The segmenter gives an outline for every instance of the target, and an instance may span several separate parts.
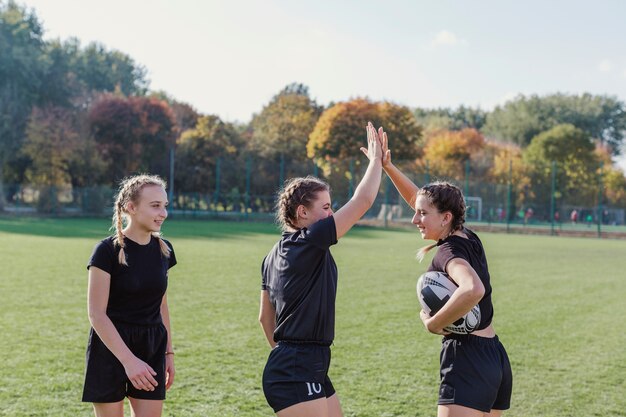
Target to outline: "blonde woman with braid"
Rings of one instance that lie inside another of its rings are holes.
[[[82,400],[93,404],[96,417],[124,417],[124,398],[128,397],[133,417],[153,417],[161,415],[166,390],[172,386],[175,373],[167,295],[168,270],[177,263],[171,244],[160,236],[161,227],[167,216],[167,197],[164,181],[157,176],[139,175],[122,180],[116,200],[113,217],[114,234],[97,244],[89,261],[88,310],[91,326],[87,354],[85,381]]]
[[[466,207],[463,194],[459,188],[447,182],[436,182],[419,188],[392,163],[387,136],[383,131],[382,135],[383,157],[383,168],[407,203],[416,209],[412,222],[418,227],[423,239],[436,242],[421,249],[418,254],[420,262],[427,252],[436,247],[437,249],[428,270],[445,272],[459,286],[443,307],[432,317],[422,310],[419,316],[429,332],[443,336],[440,358],[440,382],[438,406],[438,417],[499,417],[509,407],[512,390],[512,371],[506,351],[496,334],[492,323],[493,313],[491,281],[485,251],[481,241],[475,233],[464,226]],[[470,334],[445,333],[444,328],[465,315],[476,304],[480,306],[481,320],[475,331]]]
[[[262,262],[262,285],[259,320],[269,344],[272,348],[263,375],[263,389],[268,403],[279,417],[342,417],[340,402],[328,375],[330,360],[330,346],[334,340],[335,302],[337,283],[337,268],[329,249],[361,218],[372,205],[378,192],[382,175],[381,144],[375,128],[370,122],[367,126],[367,148],[360,148],[370,161],[366,172],[350,201],[333,214],[328,184],[314,177],[295,178],[288,181],[279,196],[277,204],[277,218],[283,229],[282,237]]]

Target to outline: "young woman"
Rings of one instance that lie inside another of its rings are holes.
[[[263,389],[268,402],[279,417],[342,417],[340,403],[328,375],[331,355],[330,348],[334,338],[335,302],[337,283],[337,268],[329,249],[361,218],[372,205],[378,192],[382,173],[381,162],[382,150],[378,135],[370,122],[367,127],[368,149],[360,148],[369,160],[368,168],[352,199],[333,214],[328,184],[314,177],[295,178],[287,182],[277,201],[277,218],[283,229],[282,237],[265,258],[262,264],[262,285],[259,320],[272,350],[263,374]]]
[[[432,317],[422,310],[420,316],[425,326],[431,333],[443,335],[440,363],[441,386],[439,390],[438,417],[464,417],[501,416],[504,410],[509,408],[512,389],[512,372],[506,351],[500,342],[491,323],[493,317],[492,292],[486,256],[482,243],[476,234],[464,226],[466,206],[462,192],[457,186],[444,182],[437,182],[419,188],[392,163],[387,137],[383,131],[382,135],[383,157],[383,168],[407,203],[416,209],[412,222],[418,227],[423,239],[436,241],[418,252],[420,260],[432,248],[439,247],[428,270],[445,272],[459,287],[443,307]],[[444,332],[443,328],[461,318],[477,303],[481,309],[481,322],[475,331],[467,336]]]
[[[122,180],[115,204],[113,219],[114,235],[103,240],[96,245],[88,265],[88,312],[91,325],[87,354],[86,373],[82,401],[92,402],[96,417],[124,417],[123,400],[128,396],[133,417],[160,417],[166,390],[172,386],[175,373],[167,298],[168,270],[177,263],[171,244],[160,237],[160,229],[167,216],[167,196],[164,182],[157,176],[139,175]]]

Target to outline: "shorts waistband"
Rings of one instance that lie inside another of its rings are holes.
[[[499,339],[497,335],[493,337],[487,337],[479,336],[471,334],[462,334],[450,333],[450,334],[443,336],[442,342],[445,342],[447,340],[452,340],[465,341],[479,343],[498,343]]]
[[[276,343],[278,344],[291,345],[301,345],[308,346],[306,345],[315,346],[329,347],[331,346],[333,342],[331,341],[315,341],[293,340],[280,340]]]

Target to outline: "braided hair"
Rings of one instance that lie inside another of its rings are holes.
[[[159,176],[142,174],[123,179],[120,184],[114,205],[114,210],[111,229],[116,231],[113,240],[113,244],[120,247],[118,258],[119,263],[123,265],[128,266],[124,249],[125,245],[124,240],[123,228],[128,222],[128,216],[127,205],[130,201],[138,205],[142,190],[146,186],[161,186],[165,191],[166,183]],[[162,238],[160,232],[152,232],[152,236],[158,239],[162,255],[169,258],[171,250]]]
[[[317,193],[321,191],[326,191],[330,192],[330,186],[325,182],[313,176],[292,178],[286,181],[283,187],[278,194],[276,205],[276,221],[281,227],[283,231],[294,231],[299,229],[298,222],[297,208],[302,205],[308,208],[311,207],[311,203],[317,198]]]
[[[429,203],[433,205],[439,213],[449,211],[452,216],[451,227],[449,233],[446,237],[450,236],[455,232],[463,229],[463,225],[465,221],[466,206],[464,197],[462,191],[456,186],[450,183],[441,181],[437,181],[427,185],[417,191],[417,196],[422,195],[426,197]],[[417,255],[418,260],[422,260],[428,251],[440,244],[443,239],[435,243],[424,247],[420,249]]]

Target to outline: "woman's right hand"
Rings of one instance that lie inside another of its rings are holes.
[[[135,357],[127,363],[123,365],[128,378],[132,384],[136,389],[148,391],[154,391],[158,384],[155,378],[154,378],[157,374],[148,364],[136,357]]]

